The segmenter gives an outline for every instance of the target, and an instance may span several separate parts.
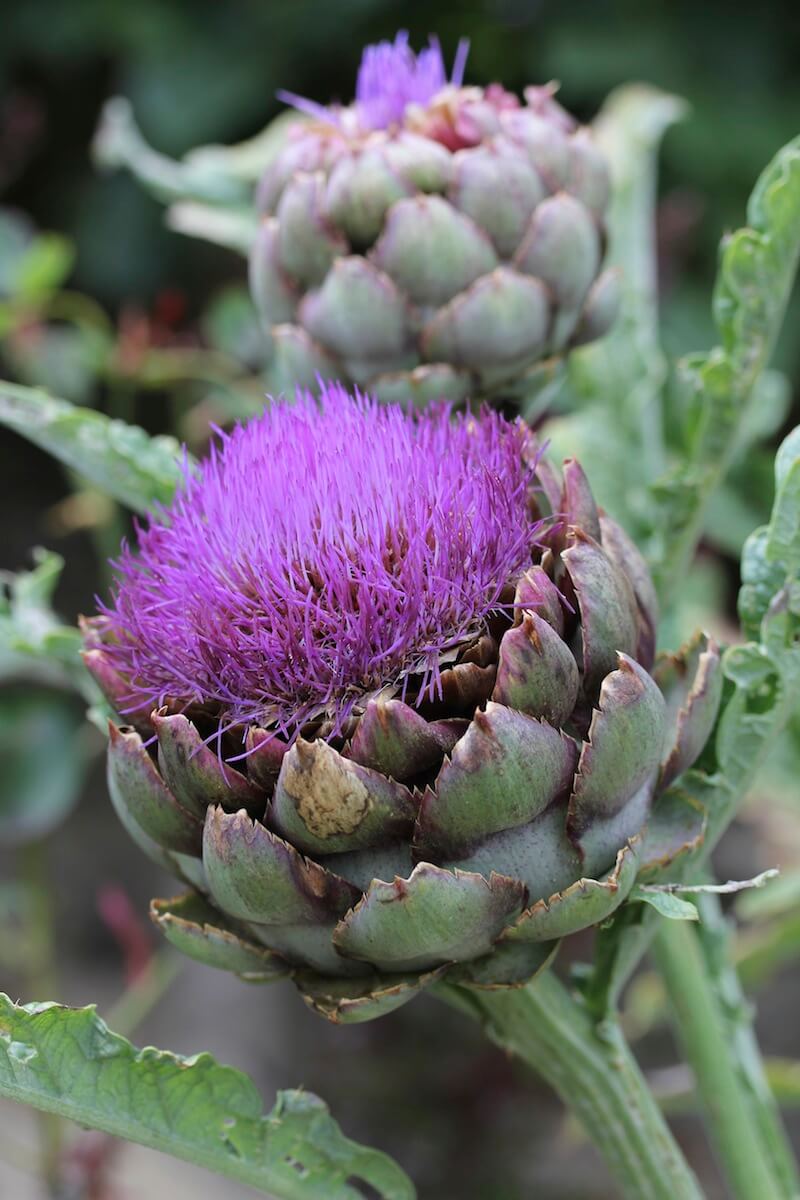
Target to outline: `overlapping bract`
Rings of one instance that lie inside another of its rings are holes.
[[[388,678],[379,694],[362,693],[338,730],[318,719],[305,724],[294,742],[256,724],[243,724],[209,745],[220,713],[212,704],[132,711],[128,727],[112,728],[109,762],[110,793],[123,822],[142,848],[192,887],[186,896],[154,903],[153,915],[171,941],[193,956],[257,980],[291,975],[311,1006],[333,1020],[364,1020],[390,1010],[441,977],[478,987],[514,986],[547,964],[559,938],[605,918],[624,900],[638,872],[662,865],[701,836],[703,816],[668,785],[695,760],[714,722],[721,688],[718,649],[703,637],[652,675],[656,601],[644,562],[619,526],[597,510],[581,467],[568,459],[561,479],[526,449],[536,473],[522,503],[535,536],[525,566],[513,567],[483,625],[442,650],[436,690],[424,690],[425,674]],[[107,618],[89,626],[89,664],[115,704],[123,707],[126,682],[116,671]]]
[[[616,316],[619,290],[614,272],[600,274],[609,188],[607,165],[589,135],[555,102],[551,86],[526,88],[524,104],[497,84],[484,88],[462,86],[463,55],[449,84],[437,46],[415,59],[405,43],[367,49],[361,75],[379,49],[384,57],[349,108],[328,108],[289,98],[314,113],[310,122],[300,124],[266,172],[258,193],[263,220],[251,258],[251,289],[272,343],[279,374],[292,383],[312,387],[316,374],[350,380],[387,399],[463,399],[508,389],[542,359],[604,334]]]

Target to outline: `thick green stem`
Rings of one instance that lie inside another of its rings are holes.
[[[738,1075],[723,1019],[694,929],[680,921],[662,921],[653,946],[653,953],[669,994],[676,1030],[693,1070],[710,1129],[734,1196],[739,1200],[775,1200],[787,1194],[778,1183],[764,1154],[758,1125],[754,1120]]]
[[[624,1196],[632,1200],[703,1200],[697,1180],[681,1153],[615,1021],[607,1019],[596,1026],[583,1008],[573,999],[552,972],[548,971],[522,989],[480,991],[442,985],[436,990],[439,997],[480,1021],[491,1039],[508,1052],[517,1055],[553,1086],[568,1107],[576,1114],[613,1173]]]
[[[754,1030],[751,1007],[743,991],[731,952],[731,926],[724,916],[718,895],[706,894],[699,897],[701,922],[697,929],[700,946],[723,1019],[734,1065],[741,1082],[746,1101],[757,1126],[764,1153],[784,1196],[790,1199],[800,1196],[800,1178],[792,1149],[783,1124],[779,1106],[771,1089]]]

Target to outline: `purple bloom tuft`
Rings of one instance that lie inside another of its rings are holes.
[[[387,685],[401,684],[408,675],[421,675],[430,695],[437,688],[442,653],[480,632],[507,585],[529,564],[539,525],[531,519],[529,501],[532,473],[526,459],[527,429],[488,410],[454,417],[445,406],[417,417],[329,383],[318,401],[305,392],[292,403],[276,402],[259,417],[221,437],[200,469],[190,473],[172,505],[139,531],[139,552],[123,547],[108,619],[107,654],[130,685],[130,708],[146,704],[204,705],[226,724],[256,722],[293,733],[306,721],[325,712],[338,728],[356,703]]]
[[[408,45],[408,32],[400,31],[393,42],[384,41],[364,49],[357,79],[356,102],[362,127],[374,129],[386,128],[402,120],[408,105],[412,103],[427,104],[448,82],[442,52],[438,39],[431,37],[428,47],[415,54]],[[453,85],[461,86],[466,55],[466,43],[461,41],[454,66]]]
[[[428,47],[415,54],[409,46],[407,31],[399,31],[393,43],[385,41],[366,47],[363,53],[357,77],[355,111],[359,127],[363,130],[385,129],[402,121],[407,107],[413,103],[425,105],[450,82],[454,87],[461,87],[469,45],[466,39],[459,41],[451,78],[448,82],[442,51],[437,38],[431,36]],[[279,91],[278,98],[316,118],[339,123],[342,110],[330,109],[291,92]]]

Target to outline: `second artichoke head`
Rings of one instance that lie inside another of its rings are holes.
[[[288,386],[313,387],[317,375],[358,384],[384,400],[425,402],[444,397],[456,402],[524,388],[526,375],[544,360],[605,334],[615,319],[620,295],[616,271],[602,272],[609,179],[607,163],[591,137],[555,100],[553,85],[526,88],[523,102],[497,83],[485,88],[463,85],[464,46],[448,81],[438,42],[415,56],[402,33],[395,41],[366,49],[353,103],[347,107],[322,105],[287,96],[309,118],[298,122],[262,180],[257,199],[263,218],[251,258],[251,289],[271,344],[278,378]]]

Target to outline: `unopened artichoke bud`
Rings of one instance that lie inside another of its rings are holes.
[[[703,637],[653,672],[655,597],[646,566],[630,539],[595,505],[586,476],[574,459],[559,473],[544,463],[528,428],[489,409],[454,416],[445,405],[424,414],[346,392],[338,383],[272,406],[249,424],[222,435],[207,459],[118,559],[112,602],[86,626],[87,660],[122,720],[111,728],[108,774],[112,802],[139,847],[189,885],[183,896],[153,902],[153,919],[185,953],[254,981],[291,976],[310,1005],[334,1021],[359,1021],[388,1012],[437,979],[477,988],[521,985],[549,963],[559,938],[604,920],[623,902],[638,873],[664,864],[700,837],[703,816],[668,787],[698,756],[715,720],[721,681],[717,648]]]
[[[251,256],[251,290],[271,341],[278,378],[312,388],[317,377],[347,379],[388,401],[472,398],[512,390],[541,359],[564,354],[572,346],[603,336],[615,321],[619,298],[616,278],[602,271],[609,180],[607,164],[590,136],[554,99],[555,85],[526,88],[524,102],[497,84],[484,88],[463,84],[467,43],[461,43],[449,80],[437,41],[415,56],[404,35],[365,50],[358,74],[355,100],[349,106],[326,106],[283,92],[282,97],[311,118],[298,124],[262,179],[258,197],[264,223]]]

